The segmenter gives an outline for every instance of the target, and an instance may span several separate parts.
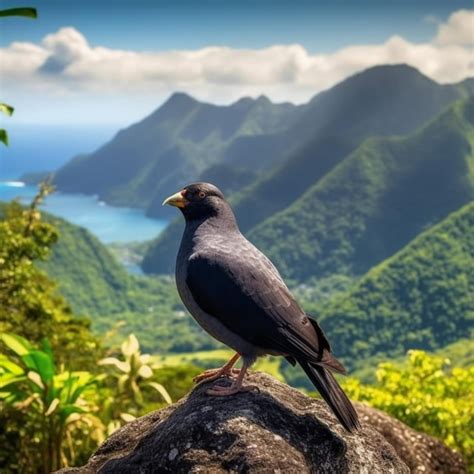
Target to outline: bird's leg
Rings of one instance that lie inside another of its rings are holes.
[[[233,380],[233,381],[230,387],[226,387],[219,385],[215,384],[212,388],[207,390],[206,393],[213,396],[227,396],[235,394],[239,392],[252,391],[259,391],[258,387],[254,385],[249,385],[243,386],[243,381],[247,370],[249,366],[245,363],[244,359],[244,364],[238,375],[237,379]]]
[[[240,354],[236,353],[225,365],[217,369],[211,369],[207,370],[200,374],[194,377],[193,380],[196,384],[202,381],[212,381],[217,379],[224,375],[229,375],[241,373],[240,369],[233,369],[233,367],[240,357]]]

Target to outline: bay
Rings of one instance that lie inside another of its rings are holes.
[[[129,208],[108,206],[95,197],[78,194],[65,194],[57,192],[47,197],[42,207],[46,211],[87,229],[100,239],[104,243],[118,242],[122,243],[143,241],[152,239],[159,235],[169,222],[165,220],[151,219],[146,216],[142,210]],[[0,181],[0,201],[8,201],[17,198],[24,204],[30,203],[37,190],[36,186],[26,185],[20,181]]]

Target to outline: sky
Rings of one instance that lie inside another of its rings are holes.
[[[81,1],[40,0],[31,2],[38,8],[39,19],[7,18],[0,21],[0,98],[16,107],[14,117],[5,119],[16,123],[125,125],[140,119],[154,110],[174,91],[184,91],[201,100],[222,104],[230,103],[243,96],[267,95],[272,100],[302,103],[350,75],[377,64],[409,63],[439,83],[455,82],[474,75],[474,2],[457,0],[417,0],[247,1],[183,1],[137,0]],[[17,1],[0,0],[1,8],[17,6]]]

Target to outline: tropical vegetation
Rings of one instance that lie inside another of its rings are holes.
[[[365,385],[355,378],[344,382],[344,387],[351,398],[361,401],[392,415],[417,430],[429,434],[443,440],[446,444],[461,453],[467,461],[471,469],[474,469],[474,408],[472,387],[474,387],[474,366],[464,368],[458,367],[449,359],[417,350],[408,351],[407,362],[402,368],[390,362],[381,363],[376,370],[377,382],[373,385]]]

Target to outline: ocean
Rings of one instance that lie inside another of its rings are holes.
[[[18,197],[22,203],[29,203],[36,192],[36,187],[27,185],[21,182],[21,177],[26,173],[42,171],[54,171],[73,157],[79,154],[91,152],[111,139],[118,130],[112,126],[89,126],[23,125],[7,126],[11,146],[5,147],[0,143],[0,200],[5,202]],[[88,229],[104,243],[142,241],[156,237],[167,226],[167,221],[147,218],[142,210],[109,206],[92,196],[73,194],[54,193],[45,200],[44,210]],[[5,121],[4,126],[9,125]]]
[[[47,197],[43,206],[44,210],[52,214],[63,218],[75,224],[86,228],[99,238],[104,243],[120,242],[122,243],[149,240],[156,237],[167,225],[168,221],[147,218],[142,210],[120,207],[109,206],[100,201],[96,197],[77,194],[69,194],[55,193]],[[8,201],[17,198],[23,203],[28,204],[34,196],[37,190],[36,186],[26,185],[19,181],[0,181],[0,201]]]

